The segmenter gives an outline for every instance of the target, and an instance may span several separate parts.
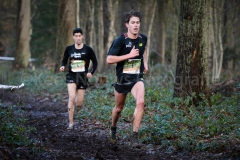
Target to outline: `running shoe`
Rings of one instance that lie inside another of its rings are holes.
[[[131,142],[131,146],[134,148],[141,148],[142,144],[141,143],[138,139],[138,133],[137,132],[133,132],[133,134],[130,140]]]
[[[66,129],[68,130],[72,130],[74,126],[74,124],[69,124],[68,128]]]
[[[116,139],[116,127],[111,127],[110,130],[110,138],[109,139],[111,144],[115,145],[117,140]]]

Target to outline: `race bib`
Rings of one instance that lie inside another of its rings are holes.
[[[71,68],[72,72],[85,72],[85,61],[81,60],[75,60],[71,62]]]
[[[123,71],[123,73],[134,74],[139,74],[140,72],[141,59],[128,59],[130,60],[126,60],[124,64]]]

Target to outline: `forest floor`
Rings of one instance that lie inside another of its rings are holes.
[[[35,154],[28,148],[7,149],[0,145],[0,159],[15,159],[48,160],[66,160],[64,159],[74,160],[140,160],[181,159],[186,160],[213,159],[240,159],[240,157],[236,158],[236,152],[234,158],[230,155],[234,154],[229,152],[214,153],[203,152],[197,153],[191,153],[184,151],[176,151],[170,152],[158,146],[149,144],[145,144],[139,149],[130,147],[126,141],[120,139],[119,141],[117,150],[112,149],[109,145],[108,137],[109,133],[109,129],[101,126],[101,124],[90,119],[83,121],[79,121],[75,118],[75,128],[72,130],[67,130],[68,119],[67,102],[68,95],[64,93],[62,100],[57,100],[52,96],[26,95],[17,91],[4,92],[4,94],[0,94],[3,103],[8,104],[17,104],[21,103],[21,109],[24,110],[24,115],[27,120],[27,125],[37,128],[36,130],[30,134],[30,138],[34,139],[38,141],[37,145],[39,146],[40,150]],[[16,158],[18,154],[19,158]]]

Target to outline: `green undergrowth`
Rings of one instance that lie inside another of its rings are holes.
[[[238,96],[236,95],[227,98],[223,97],[219,94],[215,94],[211,98],[213,104],[212,106],[208,106],[204,103],[198,106],[194,106],[186,107],[183,105],[188,106],[190,98],[184,100],[180,98],[173,99],[169,100],[166,96],[161,97],[161,103],[158,102],[150,103],[145,110],[144,118],[143,120],[144,124],[141,130],[141,138],[143,142],[159,144],[166,147],[170,147],[172,149],[179,149],[195,151],[217,150],[219,151],[222,149],[226,150],[234,147],[236,142],[239,146],[240,134],[240,117],[238,116],[238,112],[240,108],[238,104]],[[170,108],[170,102],[176,104]],[[150,92],[149,96],[153,94]]]
[[[27,69],[25,70],[15,71],[10,74],[12,75],[3,75],[4,84],[13,85],[19,85],[23,83],[24,83],[24,87],[20,90],[23,92],[26,91],[31,94],[39,94],[44,93],[53,94],[61,92],[65,89],[66,91],[65,75],[66,75],[65,71],[63,74],[62,72],[56,73],[50,70],[44,70],[44,69],[32,71],[32,70]]]
[[[232,94],[232,96],[226,97],[220,94],[212,94],[210,107],[208,101],[203,94],[201,96],[203,100],[196,106],[192,106],[192,96],[185,99],[179,98],[173,98],[173,73],[171,68],[160,66],[152,67],[152,71],[147,74],[145,78],[145,108],[141,128],[139,132],[140,140],[146,144],[155,144],[165,148],[171,152],[177,150],[200,151],[219,151],[229,149],[236,149],[240,150],[240,119],[239,112],[240,108],[239,101],[239,94]],[[97,74],[89,81],[95,86],[91,86],[87,89],[82,109],[77,117],[80,120],[89,120],[96,124],[101,124],[103,128],[108,128],[111,123],[111,114],[114,103],[113,87],[110,85],[114,82],[113,71],[101,74]],[[66,93],[65,73],[55,73],[45,70],[31,71],[26,71],[13,73],[14,77],[19,77],[10,82],[17,84],[20,80],[25,83],[25,89],[31,93],[36,94],[43,93]],[[121,140],[129,138],[132,132],[132,117],[135,107],[135,100],[129,93],[125,105],[118,123],[118,136]],[[100,76],[104,76],[108,79],[106,84],[98,84],[96,78]]]
[[[213,150],[211,151],[230,149],[240,145],[240,119],[239,112],[240,108],[238,104],[239,98],[237,94],[230,97],[224,97],[220,94],[216,94],[211,97],[212,107],[203,102],[197,106],[184,107],[189,105],[191,98],[189,97],[184,100],[180,98],[172,98],[173,90],[168,88],[155,87],[150,85],[146,85],[146,104],[143,118],[141,128],[139,132],[141,141],[147,144],[149,143],[159,145],[165,148],[170,148],[171,151],[178,150],[201,151]],[[80,119],[91,119],[95,121],[100,121],[105,127],[109,127],[111,120],[111,112],[114,105],[114,97],[111,93],[114,91],[111,87],[106,90],[95,90],[86,95],[84,104],[85,105],[79,116]],[[131,135],[132,129],[131,119],[135,108],[135,103],[132,96],[128,94],[125,107],[122,112],[121,117],[118,123],[118,136],[123,139],[127,138]]]
[[[19,155],[20,157],[19,152],[21,149],[25,149],[29,151],[29,153],[33,154],[38,152],[38,147],[36,146],[37,142],[36,140],[28,138],[28,137],[30,133],[31,132],[35,131],[35,128],[26,125],[27,120],[25,119],[23,115],[24,111],[19,108],[18,106],[14,105],[15,106],[9,105],[4,105],[0,102],[0,145],[2,149],[2,151],[10,149],[12,153],[16,153],[16,155],[10,155],[17,158]],[[3,153],[3,154],[7,151],[1,153]]]

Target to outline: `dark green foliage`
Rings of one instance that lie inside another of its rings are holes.
[[[111,115],[111,111],[113,103],[109,97],[109,93],[113,90],[106,89],[108,90],[97,89],[91,92],[87,92],[87,94],[85,97],[84,103],[84,107],[82,108],[81,112],[78,116],[79,119],[83,119],[87,118],[93,121],[101,121],[101,122],[104,126],[108,126],[109,120]]]
[[[0,131],[1,129],[1,135],[0,137],[3,137],[1,141],[5,144],[7,144],[13,147],[25,145],[29,145],[30,141],[29,140],[25,138],[26,133],[30,131],[24,126],[23,125],[26,121],[26,119],[19,117],[15,117],[14,114],[18,114],[21,115],[23,111],[18,109],[17,105],[12,107],[10,106],[7,107],[1,106],[0,111],[1,126]]]
[[[29,146],[33,144],[33,141],[27,138],[28,134],[32,131],[35,129],[33,128],[32,128],[24,126],[25,122],[26,124],[26,119],[22,117],[23,111],[19,107],[15,106],[2,106],[1,104],[0,109],[0,144],[3,144],[14,148],[18,147]]]
[[[194,96],[185,98],[173,98],[173,83],[171,75],[166,68],[151,67],[152,71],[156,76],[154,80],[147,74],[145,82],[146,87],[145,110],[140,132],[139,130],[140,140],[144,143],[150,143],[158,145],[165,148],[170,152],[177,150],[202,151],[218,151],[235,148],[239,146],[240,132],[240,119],[239,112],[240,108],[239,101],[239,93],[226,97],[221,94],[213,94],[210,99],[212,105],[210,106],[205,95],[201,94],[202,101],[197,106],[193,106],[192,103]],[[86,92],[83,108],[79,113],[77,118],[82,121],[89,121],[104,128],[108,128],[111,121],[111,114],[114,103],[113,88],[111,85],[114,80],[112,72],[103,75],[107,77],[107,83],[103,85],[97,84],[93,87],[89,87]],[[61,73],[57,74],[47,70],[39,70],[35,71],[26,71],[11,73],[15,80],[20,77],[26,85],[25,89],[30,91],[32,94],[39,93],[57,93],[66,92],[65,74]],[[123,140],[129,137],[132,132],[132,117],[135,107],[135,102],[132,96],[129,94],[118,124],[118,136]],[[96,79],[99,75],[94,75]],[[52,84],[50,88],[48,84]],[[57,83],[55,85],[55,78]],[[93,79],[90,81],[93,83]]]
[[[58,0],[50,1],[46,0],[42,0],[40,1],[34,1],[31,8],[32,8],[32,16],[33,14],[32,21],[31,20],[32,25],[33,33],[31,37],[31,49],[32,57],[33,57],[39,60],[37,62],[36,60],[36,65],[42,65],[42,63],[45,59],[46,57],[51,58],[53,58],[55,50],[57,29],[57,16],[56,16],[58,12]]]
[[[171,105],[167,105],[159,103],[153,106],[149,106],[146,114],[144,119],[146,119],[145,125],[142,130],[143,141],[152,143],[161,144],[167,147],[171,146],[175,146],[176,149],[180,149],[195,150],[200,151],[222,147],[223,143],[225,147],[231,147],[231,142],[235,139],[239,139],[239,125],[240,119],[238,115],[239,106],[237,104],[237,97],[233,96],[230,98],[225,98],[218,94],[212,96],[213,103],[212,107],[202,105],[195,107],[193,106],[189,107],[185,107],[182,105],[188,106],[188,99],[179,101],[179,99],[172,99],[173,102],[176,101],[175,107],[168,107]]]
[[[46,69],[41,69],[43,70],[38,70],[34,71],[30,70],[23,70],[19,72],[15,72],[10,76],[15,77],[19,77],[17,78],[13,78],[9,81],[11,81],[11,84],[15,84],[24,83],[24,90],[25,88],[28,92],[37,94],[42,93],[50,93],[52,94],[57,93],[66,89],[65,76],[66,73],[54,73],[53,71]]]
[[[238,90],[236,94],[237,94],[238,98],[238,104],[240,107],[240,84],[239,82],[236,86]]]

